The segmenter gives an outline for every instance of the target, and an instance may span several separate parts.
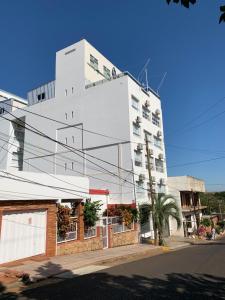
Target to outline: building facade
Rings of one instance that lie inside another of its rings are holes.
[[[170,225],[171,225],[170,230],[171,235],[185,236],[186,237],[190,235],[195,234],[198,227],[202,218],[203,210],[207,207],[201,205],[200,193],[205,191],[205,184],[203,180],[198,179],[191,176],[178,176],[174,177],[168,177],[168,189],[170,194],[176,198],[178,206],[180,209],[180,215],[182,222],[182,226],[178,231],[175,220],[171,220]]]
[[[141,203],[149,201],[149,182],[147,156],[144,139],[148,139],[151,164],[152,179],[155,192],[166,192],[167,174],[164,141],[162,112],[160,98],[153,90],[144,87],[130,74],[120,70],[84,39],[56,53],[56,67],[54,80],[28,92],[28,106],[24,109],[15,104],[10,106],[18,109],[9,114],[3,114],[12,121],[1,119],[1,134],[5,133],[5,138],[0,140],[0,147],[4,146],[5,139],[10,139],[10,133],[13,132],[13,141],[0,151],[0,167],[9,171],[16,168],[23,171],[42,172],[65,175],[85,175],[90,178],[90,188],[106,189],[110,191],[110,203]],[[16,138],[15,127],[25,132],[20,133],[18,151],[22,148],[22,156],[14,163],[18,155],[13,150]]]

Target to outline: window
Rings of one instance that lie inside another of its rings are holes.
[[[162,142],[160,138],[156,136],[154,136],[154,145],[159,148],[163,147],[162,146]]]
[[[42,100],[41,99],[41,94],[38,94],[37,97],[38,101]]]
[[[67,113],[65,113],[65,118],[67,121]]]
[[[152,113],[152,123],[157,126],[160,127],[160,119],[156,114]]]
[[[72,136],[72,137],[72,141],[74,144],[75,140],[74,136]]]
[[[154,170],[154,160],[151,156],[150,158],[150,164],[151,170]],[[145,164],[147,170],[148,168],[148,163],[147,154],[145,157]]]
[[[131,99],[132,101],[132,107],[137,110],[139,110],[139,100],[132,95]]]
[[[0,114],[4,114],[5,113],[5,109],[1,107],[0,110]]]
[[[143,118],[144,118],[148,120],[150,120],[150,113],[149,109],[144,106],[142,106],[142,114]]]
[[[136,192],[138,195],[139,196],[145,194],[144,183],[139,181],[136,181]]]
[[[65,163],[65,172],[67,169],[67,163]]]
[[[107,67],[103,66],[103,73],[106,79],[110,79],[111,78],[110,71]]]
[[[142,153],[140,152],[134,151],[134,160],[135,166],[142,166]]]
[[[158,193],[165,194],[166,192],[166,190],[165,185],[158,184]]]
[[[65,89],[65,96],[67,96],[67,89]]]
[[[66,136],[65,140],[65,144],[67,144],[68,140]]]
[[[74,91],[74,87],[72,87],[72,95]]]
[[[71,163],[72,167],[71,167],[73,171],[74,169],[74,162]]]
[[[145,140],[146,138],[148,142],[151,143],[152,143],[152,134],[145,130],[144,129]]]
[[[92,55],[90,55],[90,63],[92,67],[96,70],[98,70],[98,60]]]
[[[155,159],[156,172],[157,171],[163,173],[164,172],[163,161],[159,159]]]
[[[140,136],[140,127],[135,123],[133,123],[133,134]]]
[[[74,116],[74,111],[72,111],[72,119]]]

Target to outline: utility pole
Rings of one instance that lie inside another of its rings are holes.
[[[149,178],[149,200],[152,205],[152,215],[153,223],[154,239],[154,243],[156,246],[157,242],[157,230],[155,224],[154,212],[155,208],[155,192],[153,190],[153,186],[151,172],[151,165],[149,149],[149,144],[147,134],[145,134],[146,151],[147,159],[148,172]]]

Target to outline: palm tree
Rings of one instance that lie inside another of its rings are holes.
[[[181,226],[180,210],[176,203],[176,200],[170,195],[158,194],[157,196],[156,194],[154,201],[154,205],[152,208],[152,214],[155,232],[156,232],[155,237],[155,245],[157,242],[157,237],[158,239],[159,245],[163,245],[163,230],[167,224],[168,226],[169,224],[169,218],[171,217],[175,219],[177,223],[178,230]]]

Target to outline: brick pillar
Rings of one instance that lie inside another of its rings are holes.
[[[57,231],[56,227],[57,225],[57,209],[55,204],[52,204],[47,210],[47,220],[46,237],[47,235],[46,244],[46,255],[49,256],[55,256],[56,254],[56,249],[57,243],[56,239]]]
[[[84,207],[83,203],[80,203],[78,209],[78,223],[77,225],[78,227],[77,231],[78,235],[78,240],[84,240],[84,219],[83,215]]]

